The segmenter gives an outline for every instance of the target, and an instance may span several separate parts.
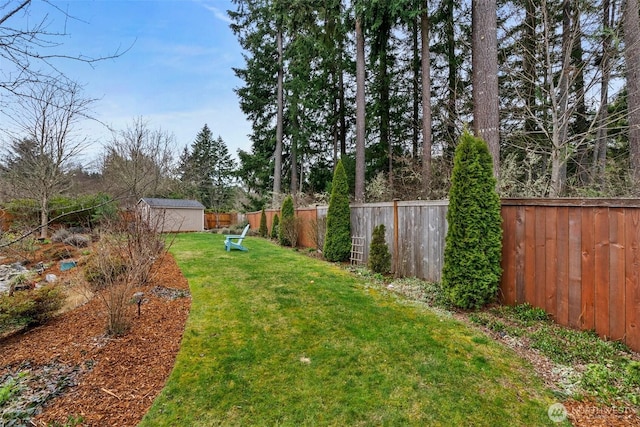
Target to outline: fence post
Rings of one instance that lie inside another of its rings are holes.
[[[398,227],[399,229],[398,212],[398,199],[394,199],[393,202],[393,237],[394,240],[393,245],[393,272],[395,277],[398,277],[398,270],[397,265],[398,267],[399,249],[399,234]]]

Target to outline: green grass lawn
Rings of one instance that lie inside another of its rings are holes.
[[[244,240],[249,252],[224,252],[223,236],[203,233],[179,235],[171,249],[190,285],[193,301],[177,362],[167,384],[140,426],[209,426],[224,425],[297,426],[448,425],[527,426],[554,425],[547,416],[548,405],[556,402],[524,362],[483,335],[446,316],[438,315],[418,304],[404,303],[371,287],[353,275],[335,266],[280,247],[264,239],[250,238]]]

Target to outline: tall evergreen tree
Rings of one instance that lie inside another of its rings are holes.
[[[276,132],[279,62],[276,24],[271,3],[258,0],[233,0],[237,10],[228,10],[232,22],[230,26],[244,51],[245,67],[234,68],[234,73],[243,82],[242,86],[236,89],[241,109],[253,126],[250,137],[252,142],[252,152],[243,151],[239,153],[240,165],[239,176],[251,192],[257,194],[259,199],[275,189],[281,187],[280,183],[274,181],[276,175],[281,178],[282,172],[275,173],[276,164],[276,157],[281,161],[281,154],[276,144]]]
[[[180,168],[182,172],[180,179],[184,182],[190,184],[195,188],[198,198],[206,207],[218,210],[226,210],[231,208],[233,201],[233,189],[235,169],[235,162],[229,154],[227,146],[220,136],[216,140],[206,123],[194,140],[190,150],[183,152]]]

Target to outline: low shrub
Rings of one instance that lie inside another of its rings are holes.
[[[121,257],[115,256],[102,257],[97,255],[92,255],[87,261],[84,267],[84,275],[93,292],[104,288],[116,282],[126,273],[127,267],[125,262]]]
[[[376,273],[386,274],[390,272],[391,266],[391,256],[385,238],[385,227],[383,223],[373,228],[372,241],[371,240],[368,262],[369,269]]]
[[[48,285],[34,290],[17,292],[10,296],[7,294],[0,296],[0,330],[5,330],[13,327],[30,326],[34,326],[43,324],[52,318],[55,313],[61,308],[66,297],[59,287],[52,285]]]
[[[88,247],[91,242],[91,238],[85,235],[81,234],[72,234],[62,241],[68,245],[73,246],[77,248],[83,248]]]
[[[36,251],[39,247],[39,243],[33,234],[29,234],[32,230],[28,229],[24,229],[11,232],[0,233],[0,242],[3,246],[0,250],[1,253],[12,258],[17,258],[23,261],[33,261],[35,256]],[[28,234],[28,237],[23,237]]]
[[[49,260],[57,261],[70,258],[73,256],[68,249],[69,248],[52,247],[47,249],[43,253],[44,257]]]
[[[72,233],[67,229],[65,228],[60,228],[53,233],[51,237],[51,241],[55,243],[60,243],[64,242],[64,240],[71,236]]]

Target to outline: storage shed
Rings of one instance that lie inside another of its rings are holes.
[[[151,225],[159,229],[160,232],[167,232],[204,231],[204,213],[205,207],[199,202],[195,200],[172,199],[150,198],[141,198],[137,204],[137,208],[141,210],[143,217],[147,219]]]

